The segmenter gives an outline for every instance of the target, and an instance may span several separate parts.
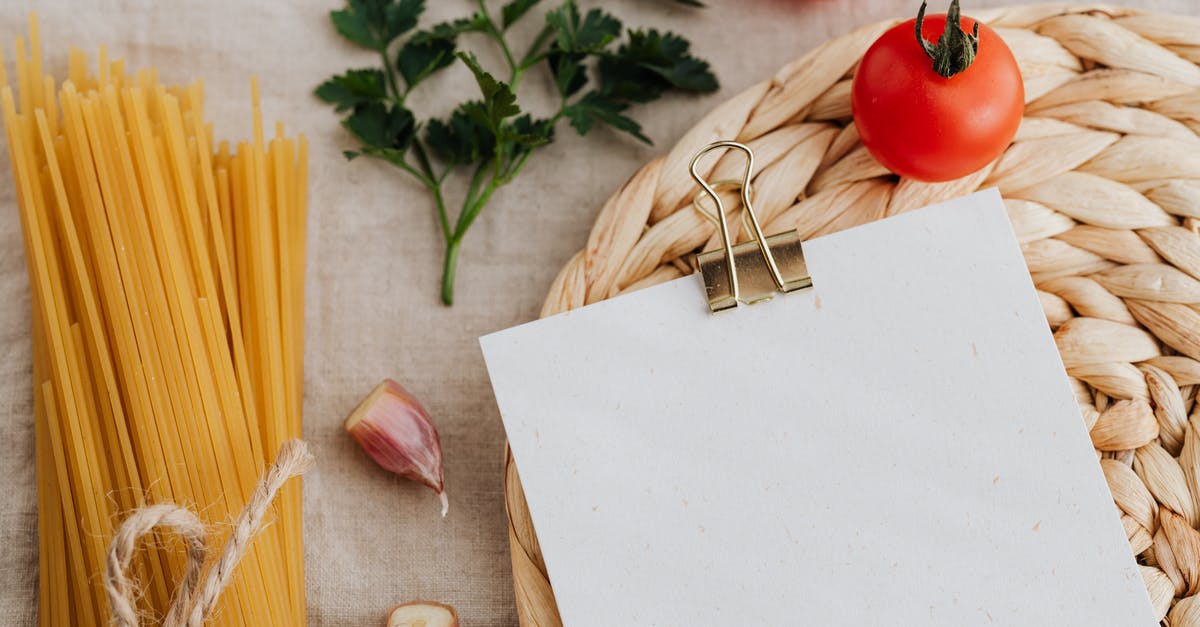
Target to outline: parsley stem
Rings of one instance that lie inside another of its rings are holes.
[[[386,47],[386,46],[379,50],[385,69],[385,74],[387,78],[389,87],[394,97],[398,99],[401,104],[403,104],[405,94],[401,93],[398,87],[393,66]]]
[[[454,282],[461,239],[455,238],[448,240],[445,252],[443,268],[442,285],[441,297],[444,304],[448,306],[453,305],[454,289]]]
[[[479,164],[470,182],[467,194],[464,200],[462,210],[460,213],[458,223],[455,228],[456,234],[460,237],[465,233],[465,229],[462,225],[463,220],[477,201],[477,196],[485,174],[490,165],[490,161],[486,161]]]
[[[422,147],[419,142],[413,142],[414,149],[425,173],[420,172],[403,160],[385,159],[390,163],[414,177],[432,193],[434,197],[440,225],[445,239],[450,240],[451,234],[447,211],[441,187],[446,175],[439,177],[435,176]],[[450,173],[448,168],[446,174]]]
[[[521,170],[534,150],[527,150],[514,162],[509,165],[498,179],[501,185],[509,183]]]
[[[426,175],[431,180],[437,180],[437,177],[434,172],[430,162],[420,141],[414,140],[412,143],[412,148],[417,158],[419,164]]]
[[[484,17],[486,30],[487,34],[493,38],[499,46],[512,73],[514,80],[510,81],[515,90],[515,79],[518,78],[518,68],[504,35],[496,25],[487,10],[486,5],[484,0],[477,0],[480,14]]]
[[[529,58],[526,65],[524,62],[520,68],[519,68],[522,72],[548,58],[550,55],[550,51],[544,51]]]
[[[434,196],[440,224],[444,238],[449,242],[452,237],[450,229],[447,210],[441,188],[440,182],[430,188]]]
[[[459,251],[466,232],[488,202],[493,192],[502,184],[495,179],[490,180],[478,197],[474,196],[478,191],[488,164],[484,163],[480,167],[472,181],[472,188],[460,214],[454,234],[447,238],[446,248],[443,266],[442,289],[442,302],[448,306],[453,304],[454,284]]]
[[[554,31],[553,27],[547,24],[537,36],[522,59],[517,69],[522,72],[535,65],[549,55],[548,52],[540,50],[553,35]]]
[[[483,189],[483,191],[473,204],[463,210],[459,217],[458,224],[455,235],[453,239],[461,239],[487,203],[495,190],[503,184],[495,179],[492,179]]]
[[[400,160],[386,159],[385,160],[400,169],[408,173],[428,188],[433,189],[438,183],[431,179],[421,172],[412,167],[410,164]]]

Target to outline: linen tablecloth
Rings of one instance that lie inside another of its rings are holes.
[[[380,163],[364,159],[347,164],[340,151],[355,147],[331,110],[312,96],[313,87],[333,73],[377,63],[374,56],[339,39],[326,15],[340,0],[245,2],[238,0],[6,0],[0,8],[0,39],[10,60],[12,38],[24,33],[28,10],[40,13],[47,68],[62,77],[71,44],[92,53],[102,44],[134,69],[154,63],[169,81],[206,80],[207,107],[219,138],[249,137],[249,76],[260,76],[266,117],[308,134],[312,144],[306,329],[305,434],[319,460],[304,486],[309,617],[312,625],[378,625],[391,605],[420,597],[456,605],[465,626],[515,625],[501,475],[504,437],[476,337],[535,318],[543,295],[559,268],[583,245],[599,204],[643,163],[671,145],[703,113],[821,42],[870,21],[916,14],[917,0],[709,0],[706,10],[687,9],[669,0],[615,0],[602,3],[630,26],[669,28],[690,37],[698,54],[712,61],[723,89],[709,97],[672,97],[631,111],[658,145],[650,148],[602,129],[583,140],[563,123],[556,143],[536,153],[518,181],[498,192],[465,241],[458,276],[456,305],[447,309],[438,301],[442,246],[429,197],[418,183]],[[7,148],[0,158],[0,625],[26,625],[35,622],[37,572],[29,295]],[[425,403],[441,432],[451,513],[442,520],[433,493],[380,471],[344,433],[341,420],[381,378],[397,378]],[[420,87],[410,102],[420,114],[445,115],[454,104],[478,93],[468,72],[457,64]],[[520,102],[535,111],[547,111],[553,86],[540,69],[522,83]],[[467,14],[475,4],[466,0],[430,0],[424,25]],[[1130,4],[1166,12],[1200,13],[1196,0],[1157,0]],[[487,39],[464,38],[494,70],[499,68],[497,52]],[[541,24],[532,16],[515,31],[514,40],[526,42]],[[1006,2],[969,1],[964,11]],[[488,2],[495,15],[501,2]]]

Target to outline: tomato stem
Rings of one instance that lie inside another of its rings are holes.
[[[943,77],[949,78],[967,69],[972,63],[977,55],[979,44],[979,22],[974,23],[973,33],[968,34],[961,27],[959,0],[952,0],[946,18],[945,29],[935,45],[923,38],[922,30],[927,3],[923,1],[917,16],[915,30],[917,39],[925,52],[933,61],[933,70]]]

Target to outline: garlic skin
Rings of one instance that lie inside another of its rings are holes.
[[[377,464],[393,473],[428,486],[440,496],[443,518],[449,510],[444,487],[440,438],[427,412],[416,398],[398,383],[390,379],[384,379],[345,420],[345,430]]]
[[[417,601],[396,606],[390,613],[388,618],[387,627],[459,627],[457,612],[453,607],[441,603],[426,601]]]

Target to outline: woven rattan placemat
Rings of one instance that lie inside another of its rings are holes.
[[[1175,627],[1200,626],[1200,409],[1195,402],[1200,371],[1200,81],[1200,18],[1143,14],[1131,9],[1083,5],[1033,5],[980,12],[973,16],[995,28],[1015,54],[1025,80],[1026,116],[1012,145],[995,163],[965,178],[937,185],[898,179],[877,163],[861,145],[850,115],[850,80],[860,56],[893,22],[870,25],[822,45],[716,109],[694,126],[669,153],[646,164],[603,205],[587,244],[561,271],[544,304],[543,317],[691,273],[691,253],[718,245],[712,223],[690,207],[697,189],[686,171],[690,158],[710,141],[733,138],[749,144],[755,152],[754,204],[768,234],[795,227],[805,240],[995,185],[1001,191],[1123,522],[1156,611]],[[506,491],[517,602],[522,626],[561,624],[512,456],[506,464]],[[742,156],[708,160],[707,180],[738,178]],[[736,194],[728,195],[727,206],[740,207]]]

